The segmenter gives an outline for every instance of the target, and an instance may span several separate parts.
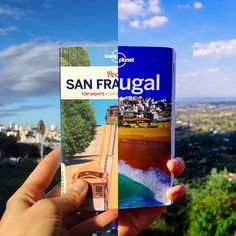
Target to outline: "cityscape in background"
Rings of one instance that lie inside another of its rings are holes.
[[[176,103],[176,124],[177,130],[182,129],[182,130],[189,129],[196,129],[200,132],[208,132],[213,135],[224,132],[224,130],[233,131],[235,123],[234,114],[236,107],[236,99],[222,99],[208,100],[204,99],[188,100],[186,99]],[[0,119],[0,132],[6,135],[15,137],[19,143],[34,144],[42,143],[51,148],[55,148],[60,142],[61,137],[60,128],[57,124],[52,124],[44,129],[43,136],[37,132],[37,126],[40,124],[29,124],[23,125],[13,120],[8,125],[4,125]],[[153,120],[153,119],[161,121],[166,117],[168,117],[167,111],[170,112],[170,105],[166,100],[158,101],[147,101],[138,96],[137,100],[126,100],[129,98],[122,98],[119,100],[121,112],[122,115],[129,115],[129,118],[140,117],[147,117]],[[153,110],[144,112],[145,105],[150,105],[149,102],[153,103]],[[224,138],[222,142],[229,142],[228,138]],[[139,109],[142,114],[143,112],[147,115],[141,115],[138,113]],[[228,122],[223,121],[228,116]],[[139,105],[142,100],[143,106]],[[220,116],[216,114],[220,112]],[[133,116],[135,112],[136,116]],[[189,145],[193,145],[190,142]],[[217,151],[220,148],[216,148]]]
[[[13,121],[9,122],[8,126],[6,127],[0,122],[0,133],[4,133],[7,137],[12,136],[16,138],[18,143],[33,144],[38,144],[40,143],[53,149],[57,146],[58,146],[60,141],[61,135],[60,130],[57,125],[53,124],[52,124],[44,130],[40,133],[37,129],[40,121],[35,125],[22,125],[17,123],[17,121]]]

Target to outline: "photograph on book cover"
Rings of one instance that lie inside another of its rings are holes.
[[[117,77],[117,63],[114,56],[117,51],[116,47],[90,47],[86,48],[79,47],[75,48],[60,48],[61,75],[61,111],[62,133],[62,180],[63,192],[70,188],[78,179],[86,180],[89,185],[89,191],[87,197],[79,210],[102,211],[112,208],[117,208],[118,202],[118,134]]]
[[[118,131],[119,175],[119,209],[168,205],[172,203],[166,196],[166,192],[173,184],[173,177],[167,169],[167,161],[174,156],[174,78],[175,54],[173,49],[168,48],[146,47],[131,47],[119,46],[119,89],[118,93],[119,99],[118,104],[119,108]]]

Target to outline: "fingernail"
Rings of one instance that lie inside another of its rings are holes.
[[[168,198],[172,200],[176,200],[178,197],[178,193],[175,188],[176,187],[172,187],[174,188],[168,189],[166,194]]]
[[[180,168],[180,161],[178,159],[174,159],[175,165],[176,168]]]
[[[77,182],[73,184],[71,189],[79,192],[83,191],[87,186],[87,183],[85,181],[81,180],[77,180]]]

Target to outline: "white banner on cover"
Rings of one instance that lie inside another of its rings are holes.
[[[118,67],[114,66],[90,66],[86,67],[61,67],[61,99],[118,99]]]

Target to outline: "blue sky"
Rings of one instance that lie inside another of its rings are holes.
[[[7,127],[10,121],[14,121],[18,124],[30,124],[35,125],[41,119],[45,121],[48,128],[52,124],[60,125],[59,93],[60,91],[59,84],[59,65],[58,48],[62,46],[88,45],[110,45],[117,41],[118,28],[117,13],[117,0],[111,0],[92,1],[82,0],[78,1],[74,0],[68,1],[44,0],[40,1],[26,0],[1,0],[0,3],[0,103],[0,123]]]
[[[93,99],[89,101],[91,102],[89,103],[93,106],[95,113],[95,117],[98,125],[106,124],[105,123],[105,116],[109,107],[117,104],[117,100],[113,99],[104,99],[100,100]]]
[[[14,121],[19,124],[35,124],[42,118],[48,127],[51,123],[59,125],[59,85],[58,62],[58,48],[62,46],[89,45],[104,45],[111,44],[119,38],[119,45],[139,45],[166,46],[175,47],[177,54],[177,76],[176,80],[177,94],[177,100],[192,97],[235,97],[236,79],[236,30],[235,26],[236,18],[236,0],[201,1],[179,0],[119,0],[119,21],[117,13],[117,0],[103,0],[95,1],[81,0],[77,1],[53,0],[43,0],[39,1],[27,0],[0,0],[0,7],[0,122],[7,126],[10,121]]]
[[[221,0],[215,1],[198,1],[150,0],[144,1],[140,0],[119,0],[119,43],[125,45],[140,45],[167,46],[175,48],[177,55],[176,99],[185,99],[191,97],[196,98],[202,97],[206,98],[221,97],[236,97],[236,80],[235,76],[236,72],[236,30],[235,26],[236,20],[236,16],[235,12],[236,6],[236,1],[232,0],[226,1]]]

